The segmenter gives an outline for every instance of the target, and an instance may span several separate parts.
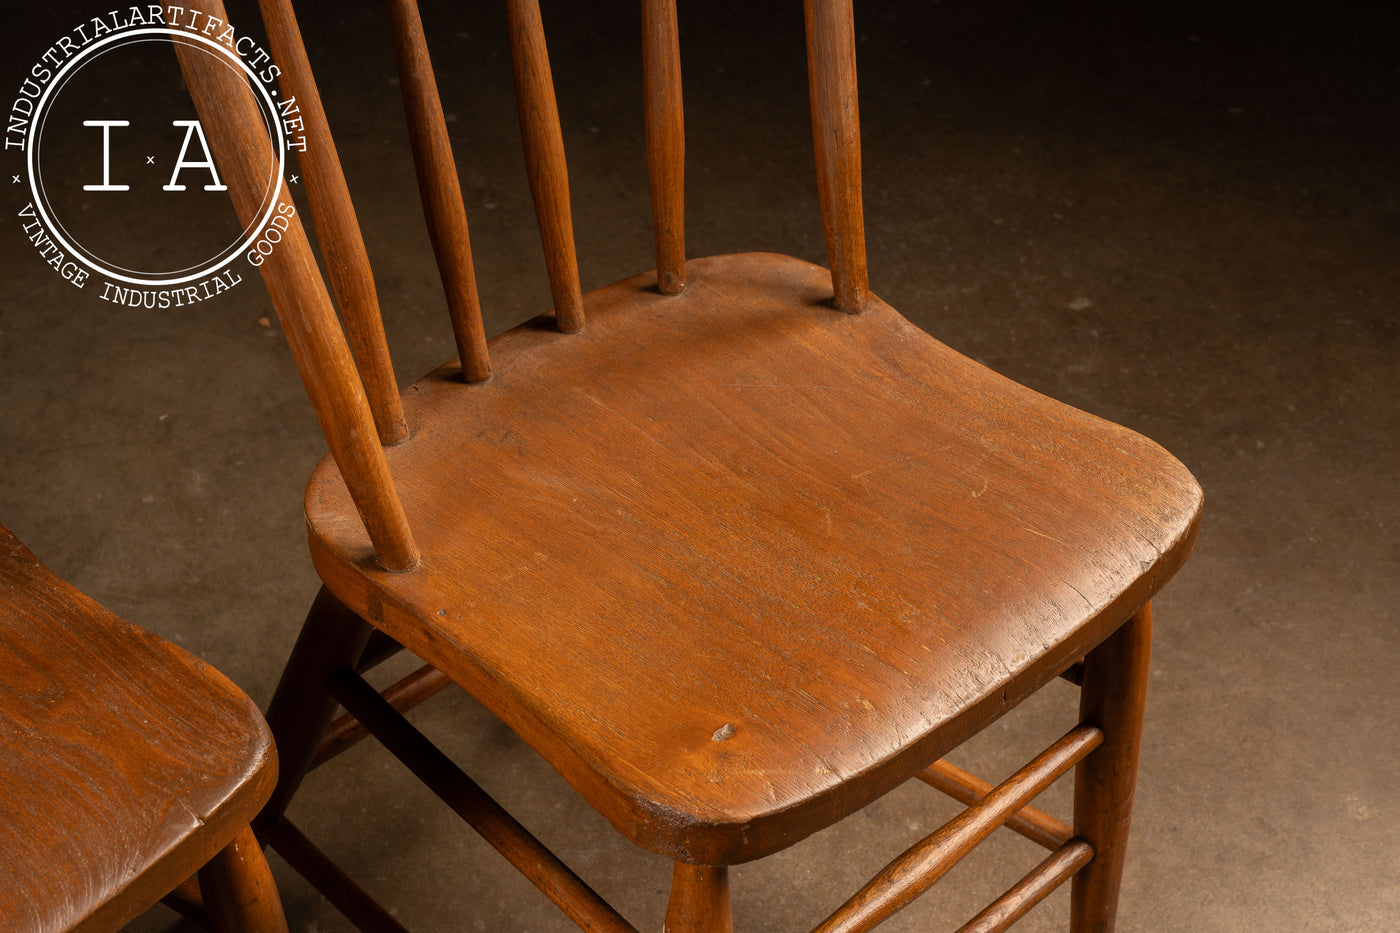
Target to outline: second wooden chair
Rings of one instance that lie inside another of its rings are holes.
[[[4,527],[0,526],[0,835],[0,928],[15,933],[116,931],[161,899],[227,933],[287,933],[281,904],[263,853],[249,826],[270,795],[277,779],[277,760],[266,724],[251,700],[224,677],[183,650],[116,617],[52,574]]]

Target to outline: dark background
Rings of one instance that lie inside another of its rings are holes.
[[[1143,432],[1174,452],[1203,482],[1208,505],[1196,556],[1160,599],[1145,748],[1120,926],[1123,931],[1390,931],[1400,913],[1400,635],[1397,315],[1400,274],[1400,34],[1388,4],[915,2],[857,2],[869,265],[873,290],[941,340],[1034,388]],[[21,186],[15,186],[0,228],[0,518],[54,568],[121,613],[211,661],[265,704],[316,582],[303,545],[300,488],[323,447],[260,283],[251,275],[229,296],[182,311],[121,309],[65,285],[20,236]],[[690,256],[762,248],[825,263],[813,173],[800,10],[793,3],[681,3]],[[300,17],[367,240],[402,381],[454,354],[413,181],[384,13],[377,5],[301,3]],[[292,815],[417,929],[569,929],[568,923],[381,752],[366,745],[309,781]],[[585,290],[652,266],[642,135],[637,4],[545,2]],[[427,3],[423,11],[461,172],[484,307],[493,334],[547,308],[549,296],[520,155],[503,13],[497,4]],[[468,769],[642,928],[658,924],[670,868],[616,837],[521,743],[458,693],[415,715]],[[857,888],[865,876],[953,812],[933,791],[911,786],[779,857],[735,871],[735,923],[746,931],[808,928]],[[952,880],[890,923],[892,930],[954,928],[1039,858],[1028,842],[997,838]],[[1054,686],[955,758],[997,780],[1073,719],[1071,690]],[[44,4],[9,10],[0,87],[11,92],[50,41],[108,5]],[[349,927],[274,860],[295,930]],[[1059,929],[1065,909],[1061,893],[1019,929]],[[252,4],[236,3],[235,25],[257,17]],[[183,90],[164,83],[150,93],[174,102]],[[157,910],[142,929],[172,922]]]

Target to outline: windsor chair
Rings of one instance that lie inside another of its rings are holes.
[[[4,526],[0,526],[0,787],[0,928],[18,933],[116,930],[164,897],[184,913],[206,919],[229,933],[287,931],[276,889],[250,824],[274,788],[278,766],[271,736],[258,710],[236,686],[186,652],[112,615],[51,573]]]
[[[923,334],[868,290],[862,220],[854,39],[849,0],[806,0],[809,71],[819,189],[831,270],[768,253],[686,260],[683,235],[683,123],[675,10],[668,0],[642,3],[647,145],[658,268],[582,296],[574,254],[566,166],[544,34],[536,0],[507,0],[521,129],[554,309],[488,342],[480,321],[465,208],[415,0],[391,0],[388,11],[420,189],[460,356],[399,393],[391,376],[368,259],[289,0],[260,2],[285,97],[299,101],[310,140],[301,164],[330,283],[327,289],[298,222],[261,269],[331,449],[305,493],[311,555],[323,582],[268,713],[285,768],[258,832],[364,929],[399,929],[397,922],[333,865],[283,814],[305,773],[371,733],[586,930],[634,929],[408,723],[402,712],[450,682],[460,684],[530,744],[628,839],[675,862],[667,930],[730,930],[727,867],[781,850],[916,776],[969,804],[964,814],[909,848],[818,928],[865,931],[916,897],[1002,823],[1050,848],[1053,854],[963,929],[999,931],[1072,875],[1071,928],[1082,933],[1112,929],[1133,796],[1154,596],[1188,557],[1202,499],[1190,473],[1151,441],[1009,382]],[[940,757],[1061,674],[1082,684],[1081,724],[994,789]],[[205,126],[241,218],[254,218],[269,151],[252,97],[223,71],[183,62]],[[1027,806],[1035,793],[1076,768],[1073,826]],[[381,694],[361,674],[403,647],[427,664]]]

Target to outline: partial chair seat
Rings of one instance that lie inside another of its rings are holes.
[[[115,616],[49,572],[8,530],[0,526],[0,927],[28,931],[116,929],[159,900],[222,850],[255,816],[277,781],[276,758],[270,735],[256,706],[225,677],[187,652]]]
[[[682,861],[728,865],[768,854],[876,798],[984,726],[1104,639],[1177,571],[1193,543],[1202,494],[1189,472],[1152,441],[1015,384],[938,343],[877,298],[857,317],[833,311],[827,270],[784,256],[748,254],[689,261],[685,292],[663,297],[648,273],[586,295],[587,329],[570,337],[534,321],[492,341],[493,379],[467,386],[453,363],[405,391],[413,437],[387,453],[423,562],[407,574],[380,570],[337,468],[328,458],[314,474],[305,497],[313,556],[324,581],[343,602],[467,688],[548,759],[590,802],[635,842]]]

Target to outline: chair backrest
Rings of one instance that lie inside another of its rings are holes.
[[[326,261],[329,289],[285,190],[279,206],[288,223],[281,241],[260,267],[326,440],[369,534],[378,562],[389,571],[412,571],[419,557],[381,445],[399,444],[410,433],[393,373],[365,246],[290,0],[258,0],[274,58],[281,70],[282,101],[296,100],[308,143],[299,156],[313,221]],[[389,17],[423,208],[446,296],[465,381],[486,381],[491,373],[461,189],[416,0],[389,0]],[[806,34],[818,184],[836,307],[851,314],[862,310],[868,295],[861,199],[859,129],[851,0],[805,0]],[[575,252],[563,142],[538,0],[506,0],[518,109],[525,156],[559,330],[573,334],[586,326]],[[658,289],[672,295],[684,289],[684,141],[679,44],[674,0],[641,0],[646,142],[655,234]],[[241,222],[251,226],[260,215],[274,156],[253,92],[237,72],[177,44],[182,69]],[[221,0],[194,0],[186,6],[228,23]]]

